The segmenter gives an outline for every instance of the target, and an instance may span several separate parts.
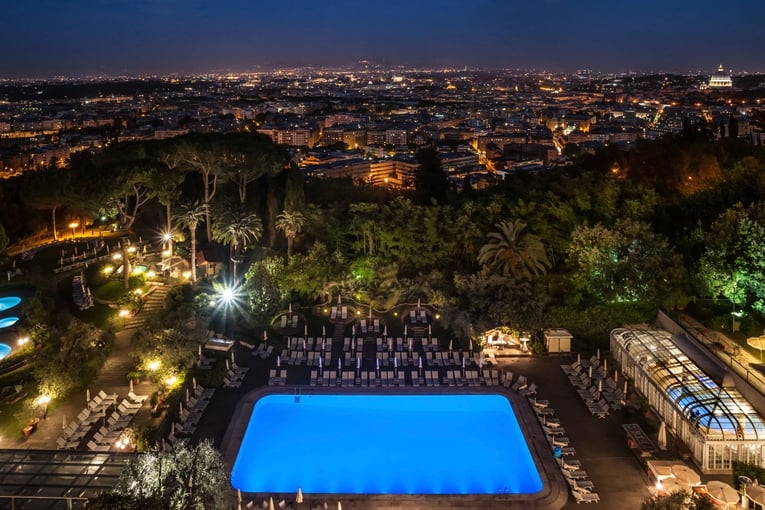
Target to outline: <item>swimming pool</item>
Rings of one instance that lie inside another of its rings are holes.
[[[507,397],[496,394],[466,395],[301,395],[297,403],[295,395],[273,394],[260,398],[255,404],[232,470],[232,486],[246,492],[294,492],[300,486],[304,493],[456,495],[465,494],[534,494],[542,490],[543,483]]]
[[[18,317],[6,317],[1,319],[0,320],[0,329],[10,327],[17,323],[19,319]]]
[[[12,348],[8,345],[3,343],[0,343],[0,359],[2,359],[6,357],[12,352]]]
[[[8,310],[16,306],[21,302],[21,298],[14,296],[4,297],[0,298],[0,312]]]

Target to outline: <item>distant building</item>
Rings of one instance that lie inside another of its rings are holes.
[[[718,69],[715,73],[711,75],[709,82],[709,88],[729,88],[733,86],[732,80],[728,71],[726,73],[721,63]]]

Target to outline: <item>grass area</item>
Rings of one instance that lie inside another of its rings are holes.
[[[112,280],[108,280],[103,284],[91,290],[94,297],[100,300],[115,302],[119,300],[126,292],[122,281]]]
[[[119,327],[122,325],[117,319],[117,311],[104,304],[94,304],[94,306],[85,310],[73,309],[72,314],[76,317],[84,322],[92,324],[102,330]]]

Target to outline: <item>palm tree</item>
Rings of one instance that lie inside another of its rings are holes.
[[[551,266],[546,254],[544,245],[537,236],[524,232],[526,224],[519,221],[504,221],[496,225],[498,232],[492,232],[487,235],[488,241],[481,249],[477,258],[478,262],[482,265],[503,270],[503,274],[530,280],[533,276],[546,274],[546,270]]]
[[[230,246],[230,257],[232,264],[232,279],[235,283],[237,276],[236,265],[242,261],[238,259],[241,252],[250,242],[256,242],[262,237],[263,231],[262,220],[254,213],[248,212],[241,209],[237,209],[229,212],[221,217],[219,221],[215,222],[213,226],[213,239]]]
[[[175,223],[180,226],[188,228],[190,232],[191,247],[190,251],[191,263],[191,274],[192,282],[196,282],[196,230],[199,224],[205,221],[208,208],[206,204],[195,201],[194,203],[188,204],[183,204],[179,207],[179,211],[175,216]]]
[[[291,257],[294,240],[296,236],[300,231],[305,221],[305,218],[301,212],[285,210],[277,216],[275,225],[277,229],[283,231],[287,241],[287,260]]]

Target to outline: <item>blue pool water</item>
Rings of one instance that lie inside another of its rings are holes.
[[[4,297],[0,298],[0,312],[8,310],[18,305],[21,301],[20,297],[13,296]]]
[[[20,319],[17,317],[6,317],[1,319],[0,320],[0,329],[6,328],[14,325]]]
[[[299,486],[304,493],[358,494],[493,494],[498,493],[533,494],[543,490],[542,482],[509,401],[500,395],[302,395],[297,404],[294,395],[269,395],[258,400],[254,408],[232,471],[232,486],[246,492],[275,492],[294,493]]]
[[[9,345],[2,343],[0,343],[0,359],[2,359],[6,357],[11,353],[12,349]]]

